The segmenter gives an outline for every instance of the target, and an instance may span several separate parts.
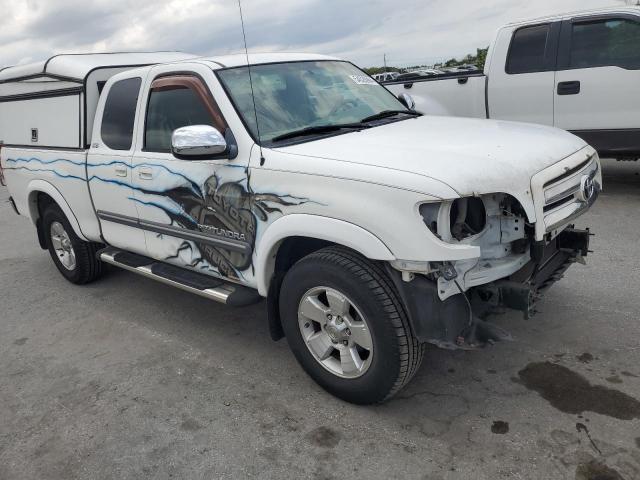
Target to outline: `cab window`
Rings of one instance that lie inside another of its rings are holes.
[[[574,23],[572,27],[570,59],[570,68],[590,68],[608,66],[616,66],[627,69],[640,69],[640,23],[626,19],[607,19],[597,21]]]
[[[182,76],[178,77],[162,78],[153,83],[150,91],[145,122],[144,137],[144,151],[167,153],[171,151],[171,139],[173,131],[181,127],[192,125],[211,125],[223,133],[226,126],[218,109],[204,86],[198,78]]]

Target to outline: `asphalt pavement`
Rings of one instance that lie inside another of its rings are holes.
[[[0,479],[241,479],[248,478],[379,479],[524,479],[633,480],[640,476],[640,162],[604,162],[605,190],[592,210],[578,220],[577,227],[590,226],[595,234],[587,266],[574,265],[541,301],[539,315],[525,322],[517,312],[494,316],[493,321],[513,334],[515,340],[471,352],[450,352],[431,348],[414,381],[393,400],[381,406],[361,407],[347,404],[326,393],[303,373],[283,340],[275,343],[269,339],[264,304],[235,310],[114,268],[98,282],[82,287],[65,282],[45,251],[40,250],[30,220],[15,215],[7,202],[8,192],[0,187]]]

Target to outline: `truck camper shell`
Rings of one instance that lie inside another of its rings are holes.
[[[178,52],[67,54],[56,55],[44,61],[25,65],[12,66],[0,70],[0,139],[4,144],[27,147],[73,149],[86,149],[90,144],[94,115],[102,88],[110,77],[120,72],[142,66],[186,60],[195,56]]]

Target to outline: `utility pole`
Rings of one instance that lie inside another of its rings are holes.
[[[383,55],[384,71],[386,74],[387,70],[386,57],[386,53],[384,54]]]

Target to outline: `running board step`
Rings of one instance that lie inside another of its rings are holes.
[[[252,289],[224,281],[214,277],[195,272],[146,257],[112,247],[107,247],[96,254],[101,261],[160,282],[216,301],[231,306],[244,306],[259,302],[261,298],[257,291]]]

